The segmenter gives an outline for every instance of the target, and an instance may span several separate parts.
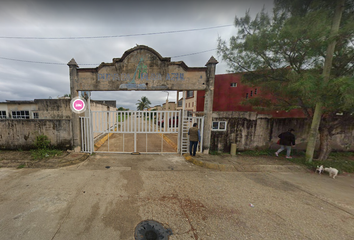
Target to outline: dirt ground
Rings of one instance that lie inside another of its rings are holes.
[[[137,152],[146,153],[177,153],[177,142],[178,134],[174,133],[167,134],[157,133],[136,133],[137,141],[136,145],[137,147]],[[124,152],[129,153],[134,152],[134,133],[114,133],[109,135],[106,141],[96,150],[99,152]]]

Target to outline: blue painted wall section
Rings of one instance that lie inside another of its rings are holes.
[[[100,81],[133,81],[134,77],[131,77],[129,73],[128,74],[124,73],[118,74],[102,74],[98,73],[97,76],[97,80]],[[149,75],[148,73],[141,73],[138,78],[138,79],[147,81],[162,80],[162,76],[159,72],[158,74],[153,73]],[[184,74],[185,73],[168,73],[165,80],[172,81],[185,81]]]

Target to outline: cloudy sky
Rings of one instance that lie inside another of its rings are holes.
[[[171,57],[171,61],[183,61],[190,67],[203,67],[212,55],[220,62],[217,66],[217,74],[226,73],[227,68],[216,53],[217,37],[228,39],[237,32],[233,24],[235,16],[242,17],[248,9],[253,16],[265,6],[267,10],[272,8],[272,0],[206,0],[198,1],[194,0],[164,1],[121,1],[117,0],[91,1],[60,0],[56,1],[40,0],[1,0],[0,5],[0,102],[7,100],[29,100],[47,98],[56,98],[70,92],[69,71],[67,64],[71,58],[75,59],[80,68],[96,67],[102,62],[112,62],[112,58],[120,58],[125,51],[136,46],[136,44],[149,46],[157,51],[164,57]],[[146,95],[150,100],[153,106],[165,103],[167,92],[114,91],[112,92],[92,92],[92,99],[101,100],[117,100],[117,107],[124,107],[135,111],[137,100]],[[169,101],[176,101],[176,92],[169,92]]]

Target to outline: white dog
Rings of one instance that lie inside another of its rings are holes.
[[[323,165],[319,166],[317,166],[315,173],[318,172],[320,175],[323,171]]]
[[[339,171],[335,168],[329,167],[331,168],[324,168],[324,172],[325,171],[329,173],[329,177],[333,177],[333,179],[337,176],[338,172]]]

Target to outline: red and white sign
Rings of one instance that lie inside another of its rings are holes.
[[[71,100],[70,106],[73,112],[80,114],[81,113],[85,112],[87,106],[86,101],[85,99],[78,97],[76,97]]]

